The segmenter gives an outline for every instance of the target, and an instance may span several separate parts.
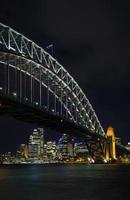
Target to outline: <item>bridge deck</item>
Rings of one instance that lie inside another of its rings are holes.
[[[75,124],[69,120],[64,119],[62,116],[58,116],[54,113],[50,111],[49,113],[44,107],[41,111],[38,107],[34,106],[33,108],[32,105],[19,103],[4,96],[0,96],[0,115],[5,115],[12,116],[18,120],[28,123],[32,123],[37,125],[49,128],[63,133],[63,132],[67,133],[76,137],[81,137],[89,140],[99,138],[105,140],[105,138],[104,137],[99,135],[100,134],[91,133],[86,129]]]

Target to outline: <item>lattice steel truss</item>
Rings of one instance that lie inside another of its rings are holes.
[[[33,81],[36,80],[39,85],[39,98],[38,103],[39,109],[42,109],[43,104],[42,101],[42,87],[46,88],[48,92],[47,99],[48,97],[47,106],[48,111],[49,109],[49,93],[53,94],[54,98],[54,108],[53,112],[57,114],[56,109],[56,101],[59,101],[61,104],[60,114],[62,115],[62,110],[64,106],[65,112],[65,118],[83,127],[88,129],[92,134],[97,133],[105,137],[104,131],[99,121],[95,112],[86,96],[75,80],[59,62],[43,49],[23,35],[17,32],[11,28],[0,23],[0,62],[9,67],[7,69],[12,67],[16,70],[25,75],[23,81],[23,78],[18,80],[22,82],[21,85],[21,89],[19,88],[20,95],[18,100],[23,102],[23,101],[27,100],[25,91],[23,95],[22,89],[22,85],[26,84],[26,77],[29,76],[31,81],[30,96],[30,101],[34,106],[33,93]],[[6,95],[10,95],[10,89],[8,84],[4,91]],[[9,81],[9,71],[8,73],[8,83]]]

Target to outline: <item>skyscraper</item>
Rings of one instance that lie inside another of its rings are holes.
[[[32,160],[38,160],[42,159],[43,155],[44,147],[44,133],[43,135],[44,131],[43,128],[36,128],[38,129],[34,129],[32,134],[30,135],[29,140],[28,149],[29,147],[29,158]]]
[[[88,150],[86,144],[83,142],[77,142],[79,143],[75,143],[74,148],[74,153],[75,157],[76,157],[79,158],[77,157],[87,158],[88,154]]]
[[[71,140],[68,136],[67,134],[63,134],[61,138],[59,139],[58,146],[58,155],[61,160],[65,160],[69,158],[73,157],[73,145]]]
[[[50,160],[55,160],[57,155],[57,149],[56,142],[55,141],[51,142],[53,141],[48,141],[46,147],[46,152],[48,159],[48,160],[52,161]]]

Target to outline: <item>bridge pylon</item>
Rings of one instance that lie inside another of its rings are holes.
[[[107,162],[108,161],[117,159],[116,158],[116,149],[115,140],[115,136],[114,129],[112,127],[108,127],[106,134],[107,138],[106,147],[105,151],[106,157]]]

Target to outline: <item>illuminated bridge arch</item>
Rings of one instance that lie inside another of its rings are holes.
[[[2,74],[2,78],[0,84],[0,95],[4,95],[16,101],[21,102],[25,104],[30,104],[42,110],[43,108],[50,112],[54,115],[59,115],[68,120],[82,127],[87,129],[91,134],[96,133],[104,137],[104,131],[95,113],[95,112],[86,96],[75,80],[59,62],[43,49],[36,44],[32,41],[4,24],[0,23],[0,73]]]

